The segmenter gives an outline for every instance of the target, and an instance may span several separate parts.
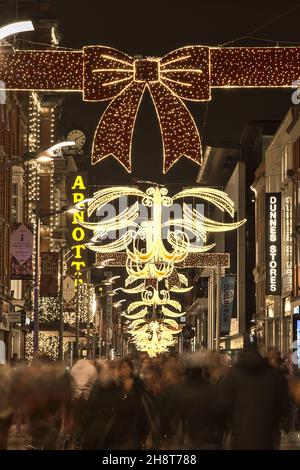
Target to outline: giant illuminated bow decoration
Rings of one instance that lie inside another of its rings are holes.
[[[144,90],[148,88],[152,96],[160,123],[164,150],[164,173],[184,154],[197,163],[201,163],[201,149],[199,135],[194,121],[182,100],[202,101],[210,99],[211,88],[293,87],[293,82],[300,79],[300,47],[220,47],[190,46],[178,49],[161,58],[133,58],[115,49],[102,46],[89,46],[79,50],[69,51],[47,50],[19,50],[11,54],[0,54],[0,83],[6,90],[33,90],[82,92],[86,101],[111,100],[99,123],[93,148],[93,164],[112,154],[129,172],[131,168],[131,145],[136,115]]]
[[[144,91],[148,88],[153,100],[161,129],[163,145],[163,173],[167,172],[174,163],[183,155],[200,164],[201,160],[201,147],[199,134],[194,119],[181,99],[197,101],[206,100],[210,98],[209,81],[209,48],[198,46],[181,48],[169,53],[161,59],[153,58],[135,59],[113,48],[101,46],[84,47],[84,99],[89,101],[113,99],[102,116],[98,125],[94,139],[92,154],[92,162],[97,163],[112,153],[130,173],[131,169],[131,149],[134,126],[138,110]]]

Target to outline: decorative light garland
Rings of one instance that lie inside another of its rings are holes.
[[[197,163],[201,164],[201,153],[200,136],[194,121],[183,100],[196,101],[206,101],[211,99],[211,88],[222,88],[293,87],[293,83],[300,78],[300,47],[224,47],[190,46],[177,49],[160,58],[149,57],[136,59],[115,49],[104,46],[89,46],[77,51],[36,50],[17,51],[12,54],[0,54],[0,80],[4,83],[7,90],[30,90],[82,92],[84,101],[110,101],[98,125],[93,144],[92,162],[96,163],[112,154],[127,171],[131,172],[131,152],[133,131],[139,106],[145,89],[149,88],[159,120],[163,144],[163,172],[167,172],[183,155]]]
[[[55,360],[59,359],[58,358],[58,354],[59,340],[58,336],[57,336],[43,332],[39,332],[39,351],[41,354],[45,354]],[[26,358],[31,362],[34,356],[33,345],[33,332],[29,332],[26,336],[25,353]],[[63,340],[63,352],[65,353],[68,351],[69,345],[67,340]]]
[[[93,321],[93,303],[95,290],[93,286],[86,284],[79,285],[79,309],[80,315],[79,324],[87,324],[88,320],[92,323]],[[42,324],[58,323],[60,311],[60,297],[40,297],[39,314],[39,322]],[[58,332],[55,334],[48,332],[40,332],[39,334],[40,348],[41,352],[48,354],[54,359],[58,359]],[[74,328],[76,324],[76,314],[75,309],[71,311],[64,311],[63,316],[65,325],[68,325]],[[33,353],[33,333],[31,332],[26,335],[25,354],[27,358],[32,359]],[[64,338],[64,351],[68,351],[68,340]],[[31,311],[28,316],[32,319],[33,315]]]

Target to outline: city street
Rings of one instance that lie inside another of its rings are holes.
[[[16,432],[13,428],[10,433],[8,444],[8,450],[32,450],[30,442],[30,435],[20,436],[16,436]],[[280,450],[300,450],[300,432],[289,432],[289,434],[287,435],[283,433],[281,443]]]
[[[195,464],[202,451],[300,450],[300,78],[299,1],[255,0],[245,3],[228,0],[200,1],[127,0],[75,2],[70,0],[0,0],[0,451],[65,450],[106,452],[127,451],[129,462],[108,457],[102,464],[143,464],[137,453],[157,451],[159,465],[173,462],[159,459],[163,451],[183,451],[181,464]]]

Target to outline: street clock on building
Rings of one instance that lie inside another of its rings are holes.
[[[70,131],[67,137],[68,142],[69,141],[73,141],[75,142],[75,146],[79,149],[81,149],[84,145],[86,141],[86,137],[84,133],[80,130],[73,130],[71,131]]]

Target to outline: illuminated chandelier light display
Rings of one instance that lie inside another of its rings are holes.
[[[188,280],[184,274],[178,273],[177,269],[191,253],[202,254],[213,248],[215,244],[206,244],[210,232],[222,232],[239,228],[246,220],[229,223],[209,219],[195,208],[191,208],[184,200],[191,198],[203,200],[233,218],[234,214],[234,204],[227,194],[216,189],[202,187],[185,189],[170,197],[167,187],[148,187],[145,192],[135,187],[122,187],[106,188],[96,192],[88,204],[87,212],[89,218],[99,211],[105,214],[105,206],[122,197],[134,197],[138,200],[113,217],[95,222],[82,222],[81,226],[93,231],[92,241],[85,246],[99,254],[112,254],[125,252],[126,258],[125,267],[128,275],[125,281],[124,293],[135,295],[140,294],[140,300],[134,301],[128,305],[127,312],[122,315],[131,321],[128,329],[138,349],[152,356],[165,351],[176,342],[174,338],[181,330],[176,320],[184,315],[180,302],[172,298],[172,293],[179,294],[189,291],[192,287],[188,286]],[[164,220],[163,213],[164,208],[171,208],[177,200],[182,201],[182,217]],[[141,206],[148,209],[148,216],[146,220],[139,220]],[[112,232],[120,234],[115,240],[105,243],[103,239],[109,237]]]

